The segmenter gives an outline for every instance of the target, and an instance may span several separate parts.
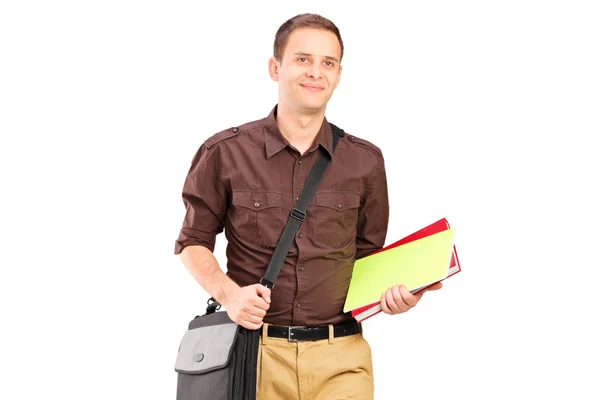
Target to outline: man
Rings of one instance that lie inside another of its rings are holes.
[[[370,346],[363,338],[361,328],[351,316],[342,312],[354,261],[383,247],[387,231],[389,211],[385,167],[381,150],[369,142],[352,135],[341,137],[334,152],[332,148],[332,131],[325,117],[326,106],[340,80],[343,44],[338,28],[328,19],[312,14],[301,14],[285,22],[276,33],[273,56],[269,61],[269,75],[279,86],[278,102],[268,117],[220,132],[206,140],[195,155],[184,185],[183,196],[187,211],[175,250],[197,282],[223,305],[232,320],[249,329],[262,329],[257,370],[257,399],[372,399],[374,391]],[[324,149],[331,161],[287,256],[272,291],[258,284],[265,271],[289,215],[317,158],[319,146]],[[423,294],[413,295],[402,285],[389,288],[381,297],[382,310],[388,314],[400,314],[415,306]],[[212,253],[216,235],[224,230],[227,240],[227,274],[223,273]],[[322,326],[319,340],[288,341],[289,332],[301,337],[312,327]],[[441,288],[440,283],[429,288]]]

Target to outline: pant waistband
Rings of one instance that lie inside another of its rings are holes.
[[[329,338],[329,326],[327,325],[314,327],[298,326],[284,326],[268,325],[267,330],[267,335],[271,337],[288,339],[289,342],[306,341],[313,341],[327,339]],[[361,324],[356,322],[351,322],[347,323],[333,324],[333,333],[334,337],[342,337],[357,334],[362,332]],[[263,329],[261,329],[260,331],[262,336]]]

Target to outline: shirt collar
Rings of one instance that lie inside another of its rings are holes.
[[[277,105],[275,105],[265,121],[264,129],[265,141],[265,149],[267,158],[269,158],[283,149],[290,144],[280,131],[278,127],[276,119],[277,111]],[[333,155],[332,132],[331,128],[325,117],[322,124],[322,125],[311,147],[307,151],[307,153],[315,150],[318,145],[322,146],[329,153],[330,157]]]

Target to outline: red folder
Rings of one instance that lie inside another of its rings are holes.
[[[377,251],[370,254],[370,255],[378,253],[410,242],[419,239],[441,232],[450,228],[448,221],[444,218],[439,220],[403,238]],[[359,322],[361,322],[382,311],[379,302],[376,302],[357,308],[351,311],[352,316]],[[448,275],[443,280],[461,271],[460,265],[456,251],[456,247],[454,245],[450,262]]]

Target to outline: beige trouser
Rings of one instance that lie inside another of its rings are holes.
[[[329,340],[290,342],[286,339],[267,337],[268,324],[264,323],[258,356],[257,375],[257,400],[331,400],[350,399],[373,400],[374,390],[371,349],[361,333],[344,337],[334,338],[331,324]]]

